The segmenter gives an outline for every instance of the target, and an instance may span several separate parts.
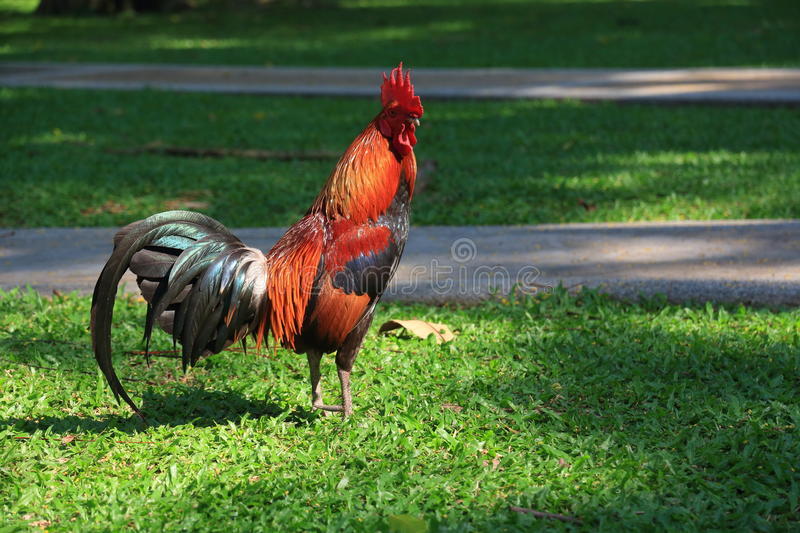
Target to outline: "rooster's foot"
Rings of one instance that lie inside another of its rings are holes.
[[[327,405],[320,402],[315,402],[311,404],[314,409],[321,410],[324,415],[327,416],[334,412],[343,412],[343,406],[339,405]]]

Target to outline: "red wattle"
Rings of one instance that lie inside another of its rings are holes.
[[[394,124],[385,118],[382,118],[377,121],[378,128],[382,135],[390,139],[393,147],[401,156],[407,156],[412,150],[417,141],[415,134],[415,126],[412,124],[398,123],[396,120]]]
[[[405,125],[401,125],[400,132],[395,134],[392,140],[392,144],[396,151],[402,156],[407,156],[412,150],[413,145],[410,142],[406,129]]]

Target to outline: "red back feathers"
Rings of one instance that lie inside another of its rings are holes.
[[[419,96],[414,95],[414,88],[410,78],[410,70],[404,74],[402,70],[402,61],[399,66],[392,70],[388,78],[384,72],[383,77],[384,82],[381,87],[381,98],[382,104],[385,108],[393,102],[409,112],[422,116],[423,110]]]

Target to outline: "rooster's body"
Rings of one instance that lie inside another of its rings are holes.
[[[382,85],[383,110],[352,143],[337,164],[307,215],[292,226],[267,254],[244,245],[217,221],[198,213],[175,211],[158,214],[125,227],[114,237],[115,248],[95,287],[92,306],[92,333],[95,356],[114,393],[141,414],[118,380],[111,362],[110,328],[117,285],[127,268],[133,272],[148,306],[144,335],[148,342],[155,322],[182,344],[183,368],[194,364],[201,356],[218,352],[252,334],[259,346],[270,333],[281,345],[308,356],[312,389],[312,404],[315,408],[352,414],[349,374],[373,316],[374,309],[397,267],[408,234],[409,210],[416,174],[414,130],[423,111],[407,73],[404,77],[400,66]],[[343,399],[341,405],[324,405],[321,397],[319,364],[323,353],[335,352]]]

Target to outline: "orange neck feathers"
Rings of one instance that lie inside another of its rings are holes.
[[[330,218],[342,217],[347,218],[358,224],[377,219],[390,205],[397,190],[401,176],[408,181],[409,191],[413,190],[416,172],[409,172],[409,168],[416,170],[413,151],[402,157],[391,147],[389,139],[381,133],[375,118],[353,141],[338,162],[311,208],[311,213],[321,213]]]

